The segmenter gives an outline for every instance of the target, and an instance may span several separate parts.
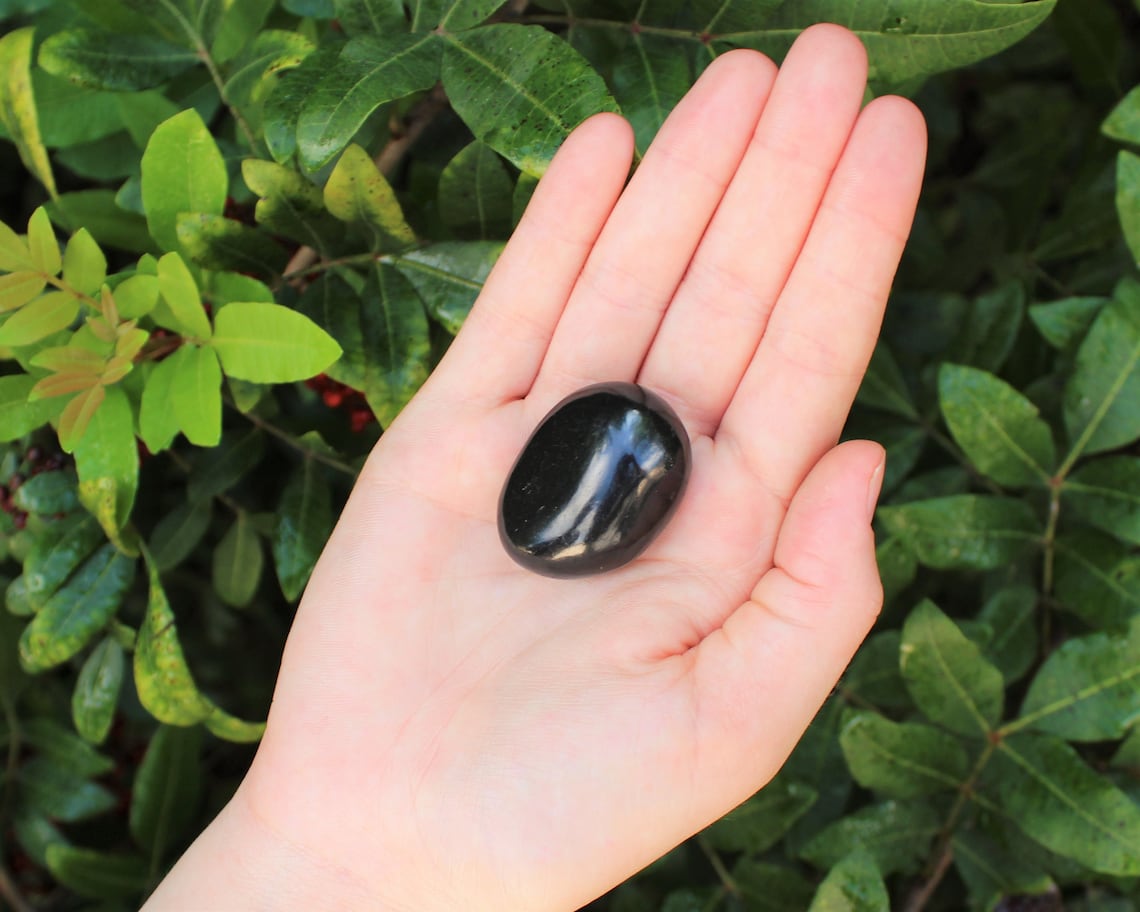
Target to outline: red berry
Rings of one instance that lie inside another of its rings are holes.
[[[338,390],[329,389],[324,392],[322,397],[325,404],[331,408],[337,408],[343,403],[343,394]]]

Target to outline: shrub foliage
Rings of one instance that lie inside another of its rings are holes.
[[[422,383],[462,321],[554,151],[575,125],[595,111],[619,111],[633,123],[639,153],[707,62],[729,47],[754,47],[779,59],[804,26],[832,20],[854,29],[870,52],[871,93],[905,92],[925,109],[932,137],[928,184],[879,343],[847,432],[881,441],[890,455],[877,528],[886,602],[883,618],[781,774],[758,795],[596,904],[600,911],[1009,908],[1030,895],[1041,909],[1135,910],[1140,894],[1140,170],[1140,7],[1121,0],[535,0],[0,0],[0,159],[10,177],[0,194],[0,566],[0,729],[7,746],[0,895],[13,909],[131,909],[233,791],[259,736],[290,614],[367,450]]]

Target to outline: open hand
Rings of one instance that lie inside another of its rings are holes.
[[[862,108],[867,62],[853,35],[827,24],[806,30],[779,71],[758,52],[732,50],[711,64],[666,123],[627,186],[632,131],[615,115],[597,115],[577,129],[560,150],[459,336],[438,369],[377,445],[312,578],[288,641],[265,740],[237,797],[152,898],[154,907],[231,908],[201,900],[231,881],[190,879],[196,864],[219,863],[273,908],[444,910],[571,910],[589,901],[747,798],[777,771],[870,628],[882,601],[870,521],[882,474],[883,450],[867,441],[835,445],[873,347],[917,198],[925,150],[922,118],[909,102],[886,96]],[[514,459],[536,424],[565,394],[602,379],[635,381],[665,397],[692,438],[693,465],[685,499],[662,535],[634,563],[602,576],[557,581],[525,572],[506,556],[496,530],[497,498]]]

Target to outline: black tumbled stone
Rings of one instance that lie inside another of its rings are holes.
[[[565,398],[546,416],[525,445],[506,482],[500,501],[498,532],[510,557],[527,569],[547,576],[574,577],[604,572],[622,566],[640,554],[659,533],[676,508],[686,483],[691,456],[687,434],[675,413],[660,397],[632,383],[610,382],[589,386]]]

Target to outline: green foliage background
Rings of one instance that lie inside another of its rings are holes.
[[[640,152],[705,64],[727,47],[755,47],[779,59],[806,25],[831,20],[855,29],[871,53],[871,93],[906,92],[923,107],[932,133],[928,178],[913,235],[847,434],[881,440],[890,454],[877,528],[886,602],[883,618],[784,770],[764,791],[593,906],[615,912],[711,910],[1066,909],[1124,912],[1140,907],[1140,94],[1140,5],[1134,0],[540,0],[0,0],[0,378],[0,704],[6,760],[0,804],[0,904],[16,909],[132,909],[232,792],[253,752],[295,602],[369,447],[420,385],[456,331],[554,151],[577,122],[599,110],[619,110],[633,123]]]

